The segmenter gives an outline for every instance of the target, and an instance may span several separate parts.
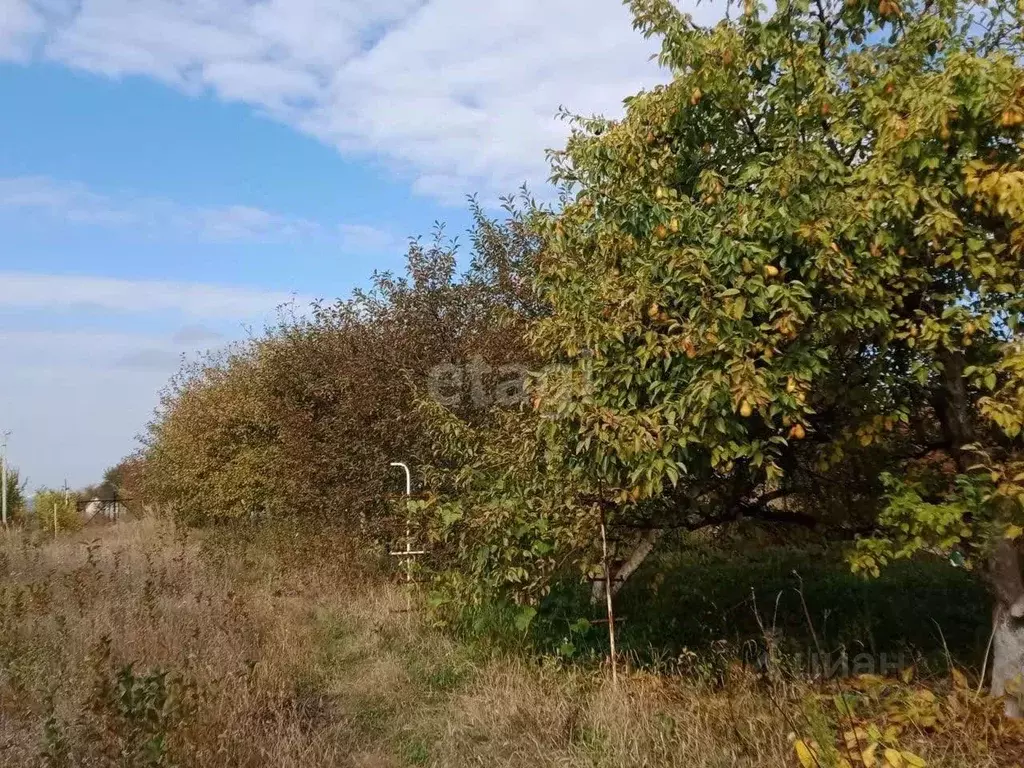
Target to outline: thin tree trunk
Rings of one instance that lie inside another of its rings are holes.
[[[642,564],[653,550],[662,533],[661,529],[652,529],[645,532],[629,557],[614,575],[612,585],[612,595],[616,595],[625,582]],[[605,599],[605,581],[593,581],[591,600],[596,603]]]

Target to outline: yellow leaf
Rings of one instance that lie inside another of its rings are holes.
[[[915,671],[913,666],[908,666],[901,671],[900,675],[901,679],[904,684],[909,684],[913,680]]]
[[[900,753],[908,766],[912,766],[914,768],[925,768],[926,764],[925,760],[911,752],[905,750]]]
[[[843,733],[843,738],[848,749],[852,749],[859,746],[863,742],[868,742],[869,738],[867,732],[862,728],[858,727],[852,730],[848,730]]]
[[[883,751],[888,765],[892,768],[903,768],[904,764],[903,758],[900,752],[894,749],[887,748]]]
[[[803,768],[816,768],[817,762],[813,752],[804,740],[796,740],[794,743],[796,754]]]
[[[1013,540],[1019,538],[1024,532],[1024,528],[1015,524],[1009,524],[1004,531],[1004,538]]]
[[[871,743],[862,751],[861,758],[865,768],[874,768],[877,764],[876,752],[878,745],[877,743]]]

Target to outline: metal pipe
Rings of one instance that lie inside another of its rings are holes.
[[[406,533],[406,543],[404,555],[406,568],[407,600],[407,612],[411,612],[411,593],[410,589],[412,581],[412,558],[413,554],[411,542],[411,518],[407,508]],[[409,497],[411,497],[411,473],[407,465],[402,462],[391,462],[389,466],[396,467],[400,467],[404,470],[406,478],[406,489],[407,505]]]

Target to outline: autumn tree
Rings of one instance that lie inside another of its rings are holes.
[[[190,524],[221,518],[238,518],[280,512],[281,496],[275,493],[273,468],[278,456],[276,415],[261,394],[259,349],[253,344],[240,344],[184,367],[169,384],[146,438],[146,496],[151,500],[173,505],[179,517]]]
[[[536,310],[529,270],[538,237],[510,201],[504,218],[494,219],[474,204],[470,257],[460,265],[460,245],[439,230],[432,239],[411,241],[404,274],[375,273],[369,287],[337,301],[286,309],[275,327],[229,351],[185,368],[170,386],[148,434],[145,481],[153,497],[171,502],[192,521],[283,515],[370,528],[372,533],[387,533],[388,496],[400,486],[390,462],[401,459],[419,465],[427,452],[428,428],[413,405],[416,395],[432,391],[448,400],[456,413],[472,422],[486,413],[486,406],[503,382],[520,386],[526,357],[523,323]]]
[[[998,603],[995,692],[1024,669],[1024,592],[1020,568],[1022,370],[1020,316],[1024,303],[1024,81],[1020,9],[1011,2],[868,0],[779,2],[771,12],[750,2],[713,27],[700,27],[667,0],[632,0],[637,29],[662,41],[660,62],[672,75],[671,82],[627,99],[624,119],[575,118],[566,149],[553,154],[554,174],[565,190],[564,205],[545,217],[537,284],[550,310],[531,333],[537,353],[547,361],[534,390],[542,430],[553,444],[564,444],[567,464],[599,507],[615,519],[694,528],[751,517],[834,529],[850,535],[871,529],[880,511],[882,534],[863,545],[857,563],[869,570],[919,550],[956,553],[988,574]]]

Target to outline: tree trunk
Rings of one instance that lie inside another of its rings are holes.
[[[1024,613],[1024,582],[1022,578],[1020,551],[1016,542],[1001,537],[990,554],[988,578],[996,600],[993,612],[991,692],[993,696],[1005,696],[1005,715],[1016,719],[1024,716]],[[971,405],[964,376],[966,361],[961,351],[940,350],[939,357],[943,365],[942,389],[938,394],[935,404],[946,441],[961,473],[967,473],[973,457],[963,448],[974,441]]]
[[[969,461],[963,450],[964,446],[974,441],[974,431],[971,419],[971,405],[963,373],[966,363],[963,353],[941,350],[938,355],[943,367],[942,388],[937,397],[935,403],[944,437],[954,458],[957,462],[961,472],[966,471]]]
[[[625,582],[641,565],[653,550],[655,545],[662,534],[661,529],[652,529],[645,532],[629,557],[612,577],[612,594],[616,595]],[[603,579],[593,582],[591,600],[595,603],[605,599],[605,583]]]
[[[1004,710],[1007,717],[1016,718],[1024,717],[1024,706],[1022,706],[1022,689],[1024,677],[1024,619],[1011,616],[1000,605],[994,610],[993,656],[991,692],[994,697],[1006,696]]]
[[[1021,572],[1020,552],[1016,544],[1009,539],[1001,539],[993,552],[990,565],[990,579],[995,592],[996,600],[993,617],[993,658],[991,691],[994,696],[1006,696],[1005,712],[1007,716],[1017,718],[1024,716],[1024,615],[1024,583]]]

